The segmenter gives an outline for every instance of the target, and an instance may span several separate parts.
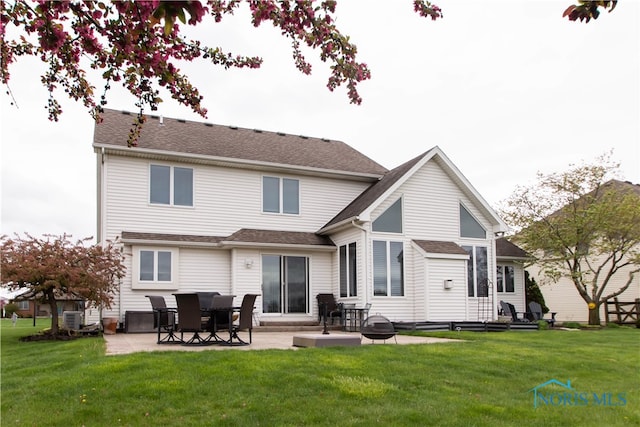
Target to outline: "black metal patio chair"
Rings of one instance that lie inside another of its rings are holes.
[[[178,317],[178,331],[180,332],[183,345],[208,345],[213,344],[208,337],[204,338],[199,334],[208,331],[207,327],[202,325],[201,310],[199,299],[197,293],[177,293],[173,294],[176,298]],[[193,333],[192,337],[188,340],[184,342],[184,332]]]
[[[158,344],[179,344],[183,341],[175,335],[176,327],[176,314],[177,310],[174,308],[168,308],[163,296],[149,295],[145,295],[150,301],[154,314],[154,327],[157,331],[158,336],[157,341]],[[165,337],[161,337],[161,333],[166,333]]]
[[[230,325],[231,329],[231,335],[229,345],[249,345],[252,341],[253,312],[256,299],[260,294],[245,294],[241,304],[238,322],[239,323]],[[242,340],[237,333],[242,331],[248,331],[249,337],[249,342]]]

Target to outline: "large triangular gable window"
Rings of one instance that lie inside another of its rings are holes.
[[[373,231],[379,232],[402,233],[402,198],[400,198],[377,218],[377,219],[373,221]]]
[[[467,210],[461,203],[460,206],[460,233],[461,237],[476,238],[486,239],[486,230],[480,224]]]

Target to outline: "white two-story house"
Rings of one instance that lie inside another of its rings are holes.
[[[339,301],[371,305],[370,313],[379,313],[394,321],[468,321],[496,319],[499,299],[508,300],[524,311],[524,284],[521,253],[495,241],[508,228],[438,146],[390,171],[341,141],[149,116],[136,147],[127,147],[128,134],[136,114],[105,110],[103,122],[96,125],[93,145],[97,158],[98,207],[97,212],[98,242],[117,239],[123,246],[127,270],[111,310],[102,314],[123,320],[127,311],[150,310],[148,294],[163,295],[173,305],[173,292],[216,291],[241,297],[247,293],[259,293],[255,314],[263,321],[307,321],[318,318],[317,293],[333,293]]]

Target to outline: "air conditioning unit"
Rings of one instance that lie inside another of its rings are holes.
[[[64,311],[62,315],[62,325],[64,329],[73,330],[79,330],[81,327],[81,321],[82,311]]]

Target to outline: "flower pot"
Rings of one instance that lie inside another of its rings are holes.
[[[103,333],[106,334],[115,334],[117,329],[118,319],[113,317],[106,317],[102,319],[103,325]]]

